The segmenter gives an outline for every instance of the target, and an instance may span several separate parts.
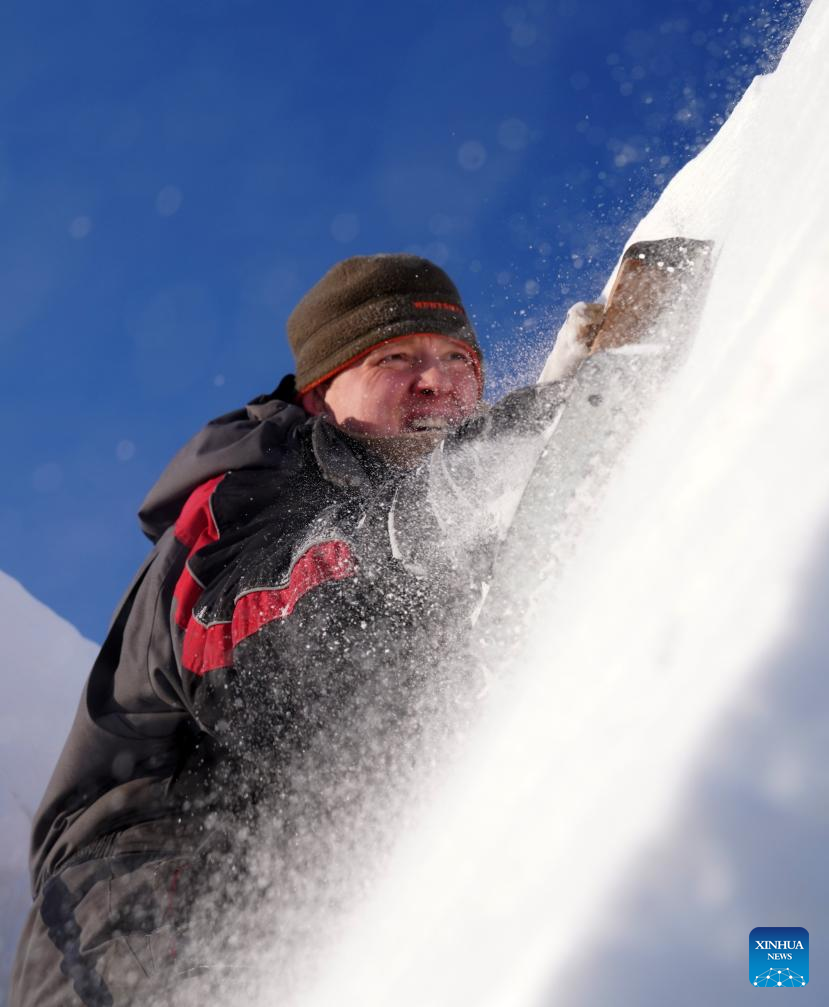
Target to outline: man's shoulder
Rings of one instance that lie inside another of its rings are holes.
[[[281,511],[304,511],[309,507],[311,499],[318,493],[319,471],[313,460],[309,436],[303,436],[290,452],[286,452],[281,456],[279,464],[243,467],[230,470],[221,477],[211,501],[212,512],[217,525],[222,532],[249,526],[268,513],[271,517]]]
[[[139,513],[142,529],[154,541],[176,521],[186,502],[195,491],[209,482],[228,473],[251,469],[290,470],[295,466],[302,452],[303,433],[311,421],[302,408],[290,402],[265,396],[254,400],[244,408],[225,414],[210,422],[184,445],[165,469],[145,499]]]

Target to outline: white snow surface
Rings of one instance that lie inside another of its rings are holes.
[[[828,809],[825,767],[829,688],[822,673],[829,642],[823,599],[829,586],[829,454],[821,444],[829,424],[829,359],[825,299],[829,262],[829,136],[829,0],[815,0],[774,74],[756,79],[712,143],[675,177],[630,240],[678,235],[715,239],[718,259],[694,348],[620,466],[565,580],[538,608],[515,666],[493,690],[488,714],[421,826],[401,841],[383,882],[367,896],[303,1007],[460,1007],[559,1005],[740,1004],[758,996],[747,976],[748,934],[754,926],[803,926],[812,932],[812,983],[797,995],[811,1003],[825,1000],[827,906],[825,849]],[[277,978],[261,1004],[280,1002]],[[533,576],[530,556],[515,582]]]
[[[0,940],[0,1004],[4,996],[16,939],[29,905],[28,850],[32,815],[38,806],[74,716],[83,683],[98,649],[72,626],[32,596],[17,581],[0,571],[0,610],[2,620],[4,701],[0,713]]]

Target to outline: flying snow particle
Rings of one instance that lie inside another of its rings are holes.
[[[115,452],[118,462],[128,462],[134,457],[136,449],[134,442],[123,438],[116,446]]]
[[[507,150],[517,151],[526,147],[529,140],[529,129],[526,123],[516,117],[502,121],[498,128],[497,135],[499,144]]]
[[[473,140],[463,143],[458,150],[458,161],[461,167],[467,171],[477,171],[483,166],[487,158],[486,148],[478,141]]]
[[[503,21],[508,27],[513,28],[522,23],[525,18],[525,12],[520,6],[512,4],[506,7],[502,14]]]
[[[616,167],[624,167],[641,159],[639,151],[632,144],[626,143],[617,144],[617,143],[608,144],[612,149],[615,148],[615,152],[613,160]]]
[[[169,217],[175,214],[179,209],[181,205],[183,197],[181,190],[177,187],[172,185],[167,185],[162,188],[157,195],[155,203],[158,214],[163,217]]]
[[[355,239],[359,233],[360,228],[357,214],[350,212],[336,214],[332,220],[330,230],[332,235],[335,240],[341,243],[346,243]]]
[[[61,466],[54,462],[47,462],[35,468],[32,475],[32,483],[35,490],[39,492],[48,493],[55,492],[60,488],[63,478],[63,474]]]
[[[537,40],[538,34],[535,26],[527,22],[523,22],[514,26],[511,31],[511,40],[514,46],[521,48],[528,48],[534,45]]]
[[[452,231],[455,225],[453,218],[446,214],[442,213],[435,213],[430,217],[429,224],[429,229],[432,234],[439,237],[447,235]]]
[[[444,242],[432,242],[426,245],[425,252],[425,257],[430,259],[438,265],[443,267],[449,259],[449,248]]]
[[[92,228],[92,220],[87,216],[78,216],[72,220],[69,226],[69,233],[71,237],[79,240],[85,238],[90,232]]]

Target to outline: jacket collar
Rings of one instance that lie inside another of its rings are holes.
[[[312,425],[311,436],[311,447],[316,461],[324,478],[336,485],[354,489],[373,487],[395,476],[396,467],[387,463],[363,443],[339,429],[323,417],[319,417]]]

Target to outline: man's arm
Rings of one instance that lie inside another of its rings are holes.
[[[367,499],[330,506],[291,529],[279,521],[265,521],[248,539],[237,561],[197,604],[184,634],[180,663],[185,702],[200,726],[226,747],[255,760],[266,754],[279,758],[305,746],[311,736],[345,722],[365,689],[377,696],[377,675],[392,676],[383,682],[384,703],[397,701],[394,689],[399,688],[402,703],[409,684],[406,671],[420,608],[433,599],[403,566],[393,561],[388,536],[388,494],[381,488]]]
[[[582,362],[589,355],[595,338],[604,319],[605,305],[600,303],[577,302],[569,310],[556,338],[553,349],[545,364],[539,380],[543,383],[567,379],[573,376]]]

